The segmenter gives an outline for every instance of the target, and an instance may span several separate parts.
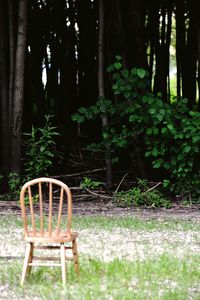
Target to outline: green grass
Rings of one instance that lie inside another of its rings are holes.
[[[155,219],[147,218],[143,219],[139,217],[134,217],[128,216],[130,217],[114,216],[116,217],[110,216],[107,217],[103,216],[74,216],[72,224],[74,229],[87,229],[91,228],[100,229],[105,229],[109,231],[116,227],[122,228],[126,228],[140,231],[141,230],[193,230],[200,231],[200,220],[195,220],[188,219],[184,220],[175,218],[173,219],[166,217],[159,218]],[[10,227],[14,226],[20,228],[24,225],[22,221],[21,216],[10,217],[4,216],[0,216],[0,228],[6,226]],[[35,220],[39,223],[39,217]]]
[[[94,216],[80,217],[73,217],[73,227],[76,228],[82,228],[80,229],[91,228],[111,230],[117,227],[122,228],[126,228],[140,231],[141,230],[181,230],[195,230],[200,231],[200,221],[194,220],[186,220],[165,218],[151,219],[142,219],[139,217],[118,217],[120,216],[114,217]]]
[[[189,256],[181,260],[167,255],[163,255],[158,258],[142,262],[137,261],[132,263],[125,261],[116,260],[106,263],[96,260],[89,260],[81,256],[81,274],[78,280],[75,276],[71,266],[69,269],[68,276],[68,282],[66,290],[62,290],[62,285],[60,279],[61,277],[59,268],[42,268],[34,270],[23,288],[19,287],[21,268],[21,263],[16,261],[2,267],[0,278],[2,284],[9,283],[12,289],[20,296],[37,296],[41,299],[134,299],[181,299],[179,300],[188,299],[191,294],[191,299],[200,299],[200,294],[195,296],[195,287],[199,288],[200,272],[198,256]]]
[[[29,278],[25,283],[23,288],[19,286],[22,266],[22,259],[15,259],[7,261],[0,259],[0,287],[9,285],[9,291],[15,294],[15,299],[31,299],[38,297],[37,299],[64,299],[76,300],[111,299],[121,300],[144,299],[180,300],[189,299],[200,299],[200,248],[197,241],[193,250],[183,252],[183,256],[170,255],[169,248],[176,249],[178,240],[173,241],[166,241],[166,251],[162,254],[149,257],[148,255],[141,261],[136,253],[133,260],[121,259],[113,257],[109,262],[101,260],[96,256],[90,257],[81,252],[81,243],[79,244],[80,274],[79,278],[76,277],[71,262],[68,263],[68,279],[67,288],[63,291],[61,279],[61,273],[59,268],[34,268]],[[117,228],[125,229],[129,229],[137,234],[145,232],[150,233],[157,231],[181,232],[187,234],[190,232],[200,232],[199,221],[191,220],[165,219],[149,220],[127,217],[74,217],[73,222],[73,228],[84,231],[79,235],[84,234],[85,229],[92,231],[96,229],[99,234],[109,232]],[[0,237],[4,230],[11,232],[16,228],[20,228],[22,223],[19,217],[13,216],[8,218],[0,216]],[[146,243],[142,239],[140,243]],[[123,247],[129,247],[125,243]]]

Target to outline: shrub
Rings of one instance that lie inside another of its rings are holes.
[[[48,175],[48,171],[52,164],[53,159],[56,155],[55,150],[53,147],[55,144],[54,137],[60,134],[56,131],[56,127],[52,127],[51,120],[52,116],[46,114],[45,119],[46,122],[43,128],[35,128],[33,125],[32,128],[31,133],[25,133],[26,138],[25,141],[26,148],[25,153],[25,162],[24,166],[25,166],[24,170],[26,178],[28,179],[40,176]]]
[[[163,102],[160,95],[155,95],[150,92],[148,72],[142,69],[136,68],[129,70],[122,68],[121,58],[117,56],[116,61],[113,65],[109,66],[108,71],[113,73],[113,91],[120,99],[114,103],[110,100],[100,97],[96,104],[87,108],[83,107],[79,108],[78,112],[71,117],[78,124],[90,119],[95,119],[106,113],[108,117],[109,121],[108,125],[102,129],[102,138],[100,142],[89,145],[90,149],[103,151],[106,157],[111,157],[114,163],[118,160],[118,149],[124,149],[128,147],[132,149],[133,156],[135,156],[134,149],[136,142],[136,137],[139,142],[140,152],[145,151],[145,157],[151,160],[153,168],[161,169],[166,175],[166,179],[163,186],[177,194],[180,194],[183,199],[192,198],[197,202],[200,197],[200,112],[189,109],[187,104],[188,100],[175,98],[171,104]]]
[[[160,191],[153,189],[154,190],[149,190],[146,180],[138,180],[138,186],[125,191],[118,192],[115,196],[115,199],[116,203],[122,204],[126,206],[135,206],[156,207],[162,207],[169,208],[172,206],[171,205],[170,201],[165,198],[164,197]]]

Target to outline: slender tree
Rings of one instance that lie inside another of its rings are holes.
[[[4,1],[0,1],[0,57],[0,112],[0,121],[1,119],[0,128],[1,152],[0,158],[1,164],[1,169],[3,174],[8,174],[9,170],[9,135],[8,126],[9,122],[8,101],[8,76],[9,72],[8,67],[8,54],[7,56],[8,41],[6,37],[7,35],[7,21],[6,23],[7,8]]]
[[[105,40],[104,32],[105,28],[104,27],[105,22],[104,17],[104,0],[99,0],[99,20],[98,27],[99,31],[98,40],[98,87],[99,97],[105,98],[105,85],[104,81],[105,71],[104,54],[105,52],[104,47],[105,49],[104,38]],[[106,177],[108,186],[112,184],[112,164],[111,157],[106,157]],[[108,122],[109,122],[107,114],[103,114],[101,118],[102,122],[102,127],[105,128],[108,126]],[[109,146],[105,146],[107,147],[107,154],[109,151]]]
[[[18,17],[18,24],[17,39],[15,57],[15,73],[14,84],[13,101],[13,105],[11,119],[11,133],[10,137],[11,151],[11,162],[10,169],[12,172],[21,173],[21,159],[22,155],[21,150],[21,144],[22,124],[23,106],[24,84],[25,57],[26,49],[26,38],[27,16],[27,0],[19,0]]]

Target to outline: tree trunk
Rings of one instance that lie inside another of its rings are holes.
[[[104,79],[104,71],[105,67],[104,60],[104,0],[99,0],[99,30],[98,43],[99,41],[98,48],[98,85],[99,97],[104,97],[105,99]],[[112,183],[112,162],[110,157],[106,157],[106,178],[107,184],[109,187]],[[108,118],[107,114],[105,114],[101,117],[102,119],[102,125],[103,129],[107,127],[108,125]],[[109,147],[110,146],[106,145],[106,152],[109,152]]]
[[[9,0],[8,3],[8,10],[9,30],[9,126],[10,126],[13,106],[13,98],[14,86],[15,66],[15,62],[16,44],[16,37],[17,33],[16,29],[17,25],[17,20],[16,16],[17,12],[17,5],[18,3],[12,0]]]
[[[18,24],[17,43],[16,47],[15,70],[14,89],[13,106],[13,110],[11,120],[12,120],[11,133],[11,171],[20,174],[21,170],[21,145],[22,123],[22,112],[24,88],[24,80],[25,60],[26,38],[27,16],[27,0],[19,0],[18,19]]]
[[[5,5],[3,5],[3,0],[0,3],[0,112],[1,110],[0,117],[0,144],[1,144],[0,151],[0,166],[1,164],[0,170],[1,174],[8,175],[9,169],[9,142],[8,125],[9,121],[8,108],[8,63],[7,50],[8,44],[6,38],[6,27],[7,29],[6,18],[7,10]]]
[[[185,32],[184,7],[182,3],[182,0],[177,0],[175,1],[176,9],[176,54],[177,74],[177,97],[183,96],[182,95],[182,82],[183,64],[185,48]]]

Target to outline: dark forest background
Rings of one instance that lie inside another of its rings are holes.
[[[55,151],[62,152],[62,158],[57,160],[51,173],[55,174],[68,173],[76,169],[98,167],[104,165],[101,154],[94,154],[90,151],[83,150],[87,144],[98,138],[105,123],[102,119],[76,124],[71,117],[79,107],[87,107],[95,104],[99,96],[108,98],[115,103],[116,99],[112,89],[113,81],[111,74],[106,71],[107,67],[115,62],[116,54],[122,58],[123,68],[130,70],[134,67],[148,71],[149,84],[149,90],[156,95],[160,93],[162,101],[170,105],[173,101],[172,94],[176,97],[176,101],[182,98],[188,98],[187,106],[189,110],[198,112],[200,107],[199,96],[200,80],[199,76],[200,48],[200,11],[198,7],[198,1],[191,0],[60,0],[9,0],[0,2],[0,143],[0,173],[6,175],[13,172],[23,173],[25,157],[24,137],[22,133],[30,132],[32,125],[36,127],[43,127],[45,120],[44,115],[53,115],[52,122],[60,134],[56,139]],[[132,171],[135,177],[143,175],[137,161],[133,165],[128,158],[127,151],[132,152],[134,158],[134,150],[126,149],[121,154],[121,160],[113,167],[117,170],[124,169]],[[162,175],[162,170],[156,173],[143,155],[141,160],[145,160],[146,175],[150,180]],[[172,84],[170,73],[172,69],[176,75],[176,84]],[[76,155],[78,160],[77,165],[70,164]],[[171,57],[172,47],[175,51],[172,61]],[[91,157],[86,167],[83,162]],[[110,167],[108,160],[106,166]],[[141,115],[146,112],[141,111]]]

